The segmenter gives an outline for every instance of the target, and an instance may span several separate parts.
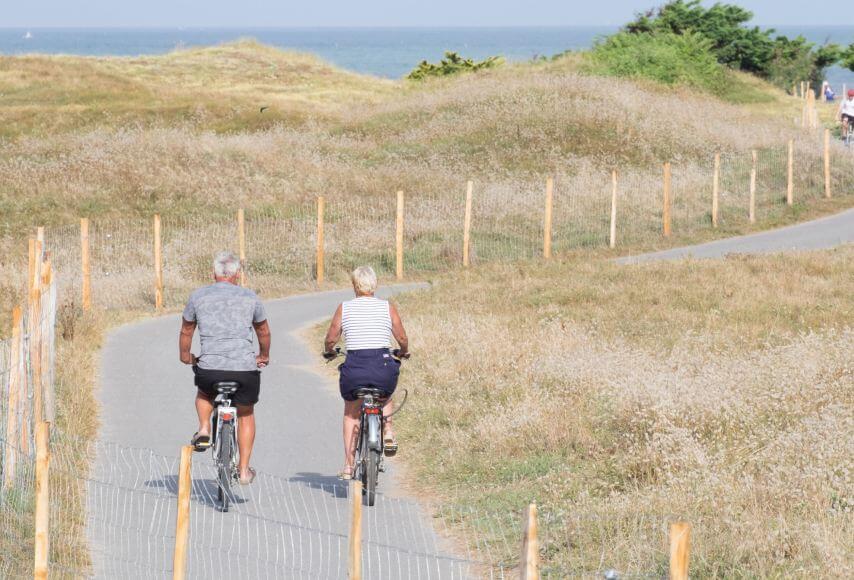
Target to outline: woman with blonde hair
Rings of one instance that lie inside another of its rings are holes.
[[[351,479],[353,474],[356,442],[358,438],[360,402],[353,394],[357,389],[368,387],[382,390],[388,395],[383,413],[387,418],[391,412],[391,396],[396,389],[401,358],[408,358],[408,340],[401,319],[394,305],[374,296],[377,288],[377,276],[370,266],[360,266],[350,274],[356,298],[341,303],[336,310],[325,338],[325,356],[332,355],[336,344],[343,335],[347,350],[345,362],[340,366],[339,390],[345,402],[343,424],[345,464],[339,475],[340,479]],[[398,446],[391,427],[391,421],[386,419],[383,444],[386,456],[393,456],[397,451]],[[390,346],[392,335],[398,344],[397,357],[393,356]]]

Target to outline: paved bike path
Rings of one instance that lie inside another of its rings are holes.
[[[352,296],[352,291],[332,291],[264,302],[273,335],[270,366],[263,371],[260,404],[256,407],[257,435],[252,461],[260,476],[252,486],[238,488],[235,507],[228,515],[217,512],[211,498],[216,489],[210,453],[194,454],[190,577],[230,571],[243,577],[343,578],[347,559],[348,501],[335,476],[342,463],[341,434],[342,403],[333,379],[314,372],[321,345],[307,346],[298,334],[309,324],[331,316],[338,303]],[[176,359],[180,315],[171,315],[124,326],[109,333],[102,351],[99,396],[102,440],[116,445],[151,449],[153,454],[174,458],[196,429],[192,371]],[[158,458],[143,460],[136,453],[105,447],[97,451],[93,478],[111,483],[90,491],[90,538],[96,577],[159,577],[146,566],[160,567],[159,573],[169,573],[174,532],[173,509],[176,475],[175,464]],[[400,497],[392,459],[380,480],[381,506],[365,509],[366,565],[372,578],[464,577],[461,564],[432,556],[442,552],[441,542],[417,503]],[[395,292],[418,289],[424,285],[403,285],[379,289],[384,298]],[[117,534],[114,514],[117,509],[124,514]]]
[[[677,248],[646,254],[621,258],[615,261],[621,264],[630,264],[655,261],[676,260],[686,258],[702,259],[723,257],[730,254],[746,254],[814,250],[830,248],[846,244],[854,243],[854,208],[841,213],[807,222],[754,234],[723,239],[697,245]]]

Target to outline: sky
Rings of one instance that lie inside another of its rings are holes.
[[[82,26],[161,27],[196,27],[411,26],[437,26],[618,25],[630,20],[635,13],[660,4],[665,0],[391,0],[317,0],[300,2],[281,0],[0,0],[0,27],[78,27]],[[754,23],[764,25],[812,25],[847,24],[854,28],[853,0],[813,0],[807,3],[784,0],[729,0],[755,12]]]

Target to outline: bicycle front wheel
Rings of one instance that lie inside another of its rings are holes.
[[[218,498],[223,512],[227,512],[229,508],[229,502],[231,486],[233,457],[234,451],[234,424],[230,422],[224,422],[220,432],[219,451],[217,459],[218,475]]]

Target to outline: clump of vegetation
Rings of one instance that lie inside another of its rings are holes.
[[[595,72],[617,76],[633,78],[646,78],[669,85],[679,84],[700,88],[713,93],[720,91],[727,79],[724,70],[711,52],[712,41],[697,33],[689,33],[681,35],[670,33],[650,34],[634,34],[623,32],[611,36],[596,44],[591,54]]]
[[[708,40],[710,53],[723,65],[757,75],[783,87],[790,87],[793,82],[808,80],[818,85],[824,78],[825,69],[844,58],[843,64],[851,68],[854,64],[854,59],[845,55],[854,55],[854,44],[845,51],[833,43],[818,47],[801,36],[791,39],[783,35],[774,36],[775,30],[746,26],[754,15],[749,11],[736,5],[717,3],[709,8],[703,7],[699,0],[674,0],[657,9],[648,11],[626,25],[622,34],[649,36],[668,35],[692,36],[699,35]]]
[[[474,72],[480,70],[494,68],[504,63],[503,57],[497,56],[492,56],[480,61],[461,57],[458,53],[450,51],[446,51],[442,60],[438,63],[430,63],[424,60],[411,72],[406,77],[411,80],[421,80],[426,78],[447,76],[467,72]]]

